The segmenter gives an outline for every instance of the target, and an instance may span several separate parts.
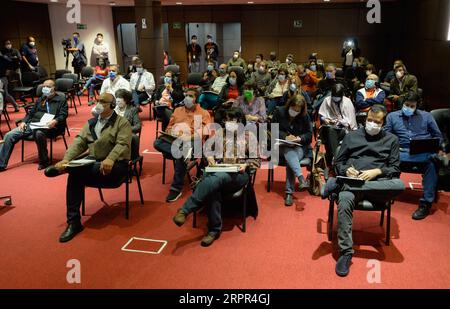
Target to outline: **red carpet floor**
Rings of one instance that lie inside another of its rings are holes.
[[[206,219],[204,215],[200,216],[198,228],[192,228],[192,218],[181,228],[174,225],[171,218],[190,193],[187,189],[181,199],[172,205],[164,202],[170,184],[161,185],[162,157],[155,153],[152,146],[155,134],[155,122],[148,121],[148,108],[141,114],[144,125],[140,151],[146,152],[142,177],[145,205],[140,205],[135,182],[131,186],[131,215],[129,221],[124,218],[124,188],[105,191],[105,198],[110,205],[102,205],[96,190],[87,188],[87,215],[83,220],[86,229],[69,243],[60,244],[57,239],[65,227],[65,198],[66,176],[50,179],[37,170],[37,151],[34,143],[26,142],[24,163],[20,163],[20,143],[16,146],[7,171],[0,173],[1,184],[0,195],[12,194],[13,206],[0,206],[0,288],[450,288],[450,228],[449,211],[450,194],[441,192],[439,202],[434,205],[432,215],[420,222],[413,221],[411,217],[421,193],[409,190],[393,205],[392,222],[392,239],[390,247],[384,245],[384,229],[379,226],[379,213],[356,212],[354,222],[354,242],[356,251],[349,276],[341,279],[335,275],[334,268],[337,256],[336,231],[333,243],[328,242],[326,235],[327,202],[303,192],[296,193],[296,206],[289,208],[283,206],[284,168],[276,169],[274,190],[270,194],[266,192],[267,171],[259,170],[255,184],[260,214],[256,221],[249,217],[247,234],[237,228],[235,219],[226,219],[222,237],[209,248],[202,248],[199,243],[205,231]],[[125,252],[120,249],[132,236],[168,241],[167,245],[159,255]],[[77,116],[71,108],[68,122],[72,133],[69,143],[89,117],[91,111],[84,101]],[[81,284],[70,284],[66,281],[67,261],[77,259],[81,264]],[[368,262],[371,258],[381,261],[381,284],[371,284],[367,282]],[[61,159],[64,152],[63,141],[57,141],[54,152],[55,161]],[[404,182],[420,182],[420,175],[402,175]],[[168,163],[167,178],[169,183],[173,174],[172,166]],[[24,113],[11,113],[12,120],[22,118]]]

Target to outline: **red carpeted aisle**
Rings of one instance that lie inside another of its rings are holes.
[[[450,232],[449,209],[450,195],[441,193],[439,202],[433,206],[433,214],[424,221],[416,222],[410,218],[421,192],[408,191],[393,205],[392,224],[392,243],[387,248],[384,244],[384,230],[379,225],[379,214],[356,212],[354,223],[354,239],[356,252],[350,274],[346,279],[335,276],[334,269],[337,253],[337,244],[328,242],[326,235],[327,202],[303,192],[296,193],[296,206],[287,209],[283,204],[284,168],[276,168],[274,190],[270,194],[266,192],[267,171],[259,170],[255,185],[260,213],[257,220],[248,219],[248,233],[243,233],[237,228],[235,219],[226,219],[222,237],[209,248],[200,247],[199,242],[205,231],[206,218],[201,214],[198,228],[192,228],[192,218],[181,229],[173,224],[171,218],[189,194],[187,190],[181,199],[172,205],[164,202],[170,184],[161,185],[162,157],[153,152],[155,122],[148,122],[148,108],[142,115],[144,127],[140,150],[146,152],[142,180],[145,204],[140,207],[136,184],[131,185],[131,220],[124,219],[124,188],[105,191],[105,199],[111,206],[103,206],[95,189],[87,189],[87,216],[83,218],[85,230],[69,243],[60,244],[57,239],[65,227],[65,196],[66,176],[50,179],[37,170],[37,151],[34,143],[26,142],[24,163],[20,163],[20,142],[15,148],[7,171],[0,173],[1,184],[0,195],[13,194],[13,207],[0,207],[0,288],[450,288]],[[132,236],[169,241],[160,255],[126,252],[120,249]],[[84,101],[77,116],[71,108],[68,122],[72,133],[69,143],[89,117],[90,109]],[[81,284],[67,284],[66,277],[68,270],[65,263],[75,258],[81,262]],[[372,259],[381,260],[381,284],[367,283],[368,262]],[[64,151],[62,139],[55,144],[54,156],[56,160],[62,158]],[[402,175],[404,182],[420,182],[420,175]],[[168,164],[167,178],[169,183],[173,174],[171,164]],[[10,113],[13,120],[23,117],[23,113]]]

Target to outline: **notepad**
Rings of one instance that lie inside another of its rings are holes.
[[[365,182],[365,180],[358,178],[354,177],[336,176],[337,180],[347,184],[350,185],[356,186],[360,186],[364,184]]]
[[[41,118],[39,122],[31,122],[30,125],[30,129],[34,130],[37,129],[49,129],[48,124],[48,123],[54,119],[55,115],[47,113],[45,113]]]
[[[75,160],[68,162],[70,163],[63,165],[66,167],[78,167],[90,165],[95,163],[97,161],[94,159],[84,158],[82,159]]]
[[[214,173],[221,172],[234,173],[238,173],[240,170],[240,165],[232,164],[216,164],[218,165],[210,166],[206,167],[205,170],[206,173]]]
[[[275,141],[276,146],[277,144],[280,145],[299,146],[303,146],[300,144],[300,140],[289,141],[281,139],[275,139],[276,143]]]

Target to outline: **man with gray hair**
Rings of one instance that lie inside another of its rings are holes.
[[[355,106],[357,111],[364,111],[374,105],[377,104],[383,105],[386,96],[384,91],[378,87],[378,83],[379,79],[377,75],[373,74],[369,74],[365,82],[365,87],[358,90],[356,94],[355,102]]]

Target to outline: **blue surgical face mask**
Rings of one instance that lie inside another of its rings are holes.
[[[317,66],[316,65],[312,65],[311,67],[310,65],[310,69],[315,72],[317,70]]]
[[[192,97],[188,96],[187,95],[184,99],[184,106],[188,109],[192,109],[192,108],[194,105],[194,99]]]
[[[291,84],[290,85],[290,89],[293,93],[294,92],[297,90],[297,85],[293,83]]]
[[[167,75],[164,79],[164,83],[166,84],[170,84],[172,82],[172,78],[171,77],[167,77]]]
[[[74,42],[77,44],[79,40],[78,37],[73,37]]]
[[[207,68],[208,71],[212,71],[214,67],[212,66],[214,65],[208,65]]]
[[[114,79],[117,77],[117,72],[111,71],[109,73],[109,78]]]
[[[285,81],[286,77],[285,75],[278,75],[278,80],[281,81]]]
[[[48,97],[51,93],[51,88],[49,87],[44,86],[42,89],[42,92],[43,96]]]
[[[367,89],[371,89],[375,87],[375,81],[373,80],[366,80],[365,87]]]
[[[409,107],[404,105],[402,109],[403,114],[408,117],[410,117],[414,114],[415,110],[415,109]]]
[[[226,70],[225,69],[219,68],[219,74],[221,75],[225,75],[226,74]]]
[[[329,79],[333,79],[333,73],[331,72],[326,72],[326,78]]]
[[[230,85],[234,85],[232,86],[236,85],[236,79],[234,78],[229,78],[229,81]]]

